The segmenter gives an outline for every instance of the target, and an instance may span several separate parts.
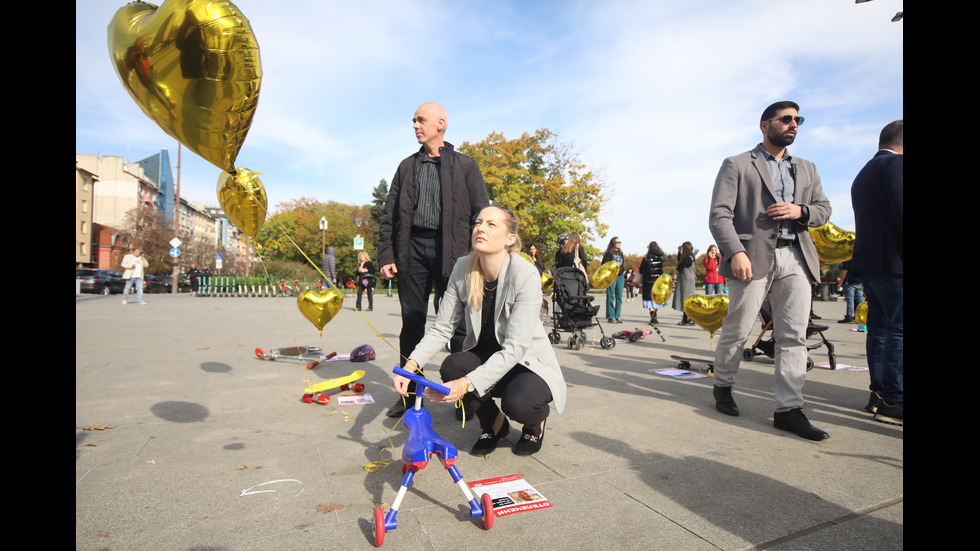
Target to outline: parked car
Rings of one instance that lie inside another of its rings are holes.
[[[162,276],[148,275],[143,278],[144,293],[167,293],[171,292],[171,276]]]
[[[78,269],[76,272],[76,279],[81,281],[81,292],[86,293],[93,293],[105,295],[112,293],[121,293],[123,289],[124,281],[120,272],[110,269]]]

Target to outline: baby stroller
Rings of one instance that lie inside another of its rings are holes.
[[[552,310],[553,328],[548,338],[552,344],[558,344],[561,340],[560,331],[571,331],[568,343],[570,349],[578,350],[583,347],[587,339],[583,329],[596,324],[602,334],[599,345],[604,349],[612,349],[615,345],[615,339],[606,336],[596,316],[600,308],[592,304],[594,297],[587,294],[589,286],[585,274],[575,267],[557,268],[553,273],[554,283],[553,305]]]
[[[767,332],[771,331],[773,323],[769,301],[765,301],[759,313],[763,326],[762,331],[753,345],[744,349],[742,358],[747,361],[752,361],[757,354],[763,354],[774,359],[775,338],[771,336],[768,340],[763,340]],[[822,333],[828,330],[828,326],[814,324],[810,319],[806,332],[806,339],[817,333],[822,341],[807,346],[808,351],[827,346],[830,369],[836,369],[837,364],[834,346]],[[808,354],[806,362],[806,371],[811,370],[815,363]]]

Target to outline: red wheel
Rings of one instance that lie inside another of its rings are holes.
[[[384,541],[385,533],[385,520],[383,511],[381,507],[376,507],[374,514],[374,529],[373,533],[374,537],[374,543],[376,547],[381,547]]]
[[[329,405],[331,400],[330,395],[321,394],[316,397],[316,402],[321,405]]]
[[[260,359],[264,359],[263,357],[264,353],[263,349],[259,348],[256,348],[255,351],[256,356]]]
[[[356,383],[354,386],[354,392],[364,392],[366,386],[362,383]]]
[[[493,525],[495,516],[493,510],[492,500],[488,494],[484,493],[482,496],[482,500],[483,512],[482,523],[485,530],[491,529]]]

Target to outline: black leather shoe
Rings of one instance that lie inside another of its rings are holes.
[[[386,416],[390,418],[398,418],[402,416],[408,408],[414,407],[415,397],[416,396],[412,395],[405,398],[399,397],[394,405],[387,411]]]
[[[492,428],[483,431],[479,438],[470,451],[470,454],[477,456],[482,456],[490,453],[495,450],[498,441],[509,433],[510,429],[509,421],[505,418],[499,433],[494,434]]]
[[[543,444],[544,432],[544,427],[542,426],[540,435],[531,434],[529,427],[525,425],[522,431],[522,435],[520,439],[513,449],[513,454],[520,456],[528,456],[540,451]]]
[[[829,438],[828,433],[812,425],[803,413],[801,408],[796,408],[785,412],[775,412],[773,424],[775,428],[792,432],[804,438],[816,441],[820,441]]]
[[[733,397],[732,388],[730,387],[713,386],[713,395],[716,402],[716,409],[721,413],[732,416],[739,416],[740,412],[738,407]]]
[[[871,391],[868,403],[867,403],[863,410],[867,412],[873,414],[877,412],[877,409],[881,402],[880,396],[875,392]]]

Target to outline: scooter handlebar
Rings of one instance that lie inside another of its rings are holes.
[[[395,374],[397,374],[407,378],[415,382],[418,386],[430,388],[442,394],[447,395],[451,393],[451,390],[447,387],[437,383],[435,383],[421,376],[403,369],[402,367],[395,366],[393,370]]]

